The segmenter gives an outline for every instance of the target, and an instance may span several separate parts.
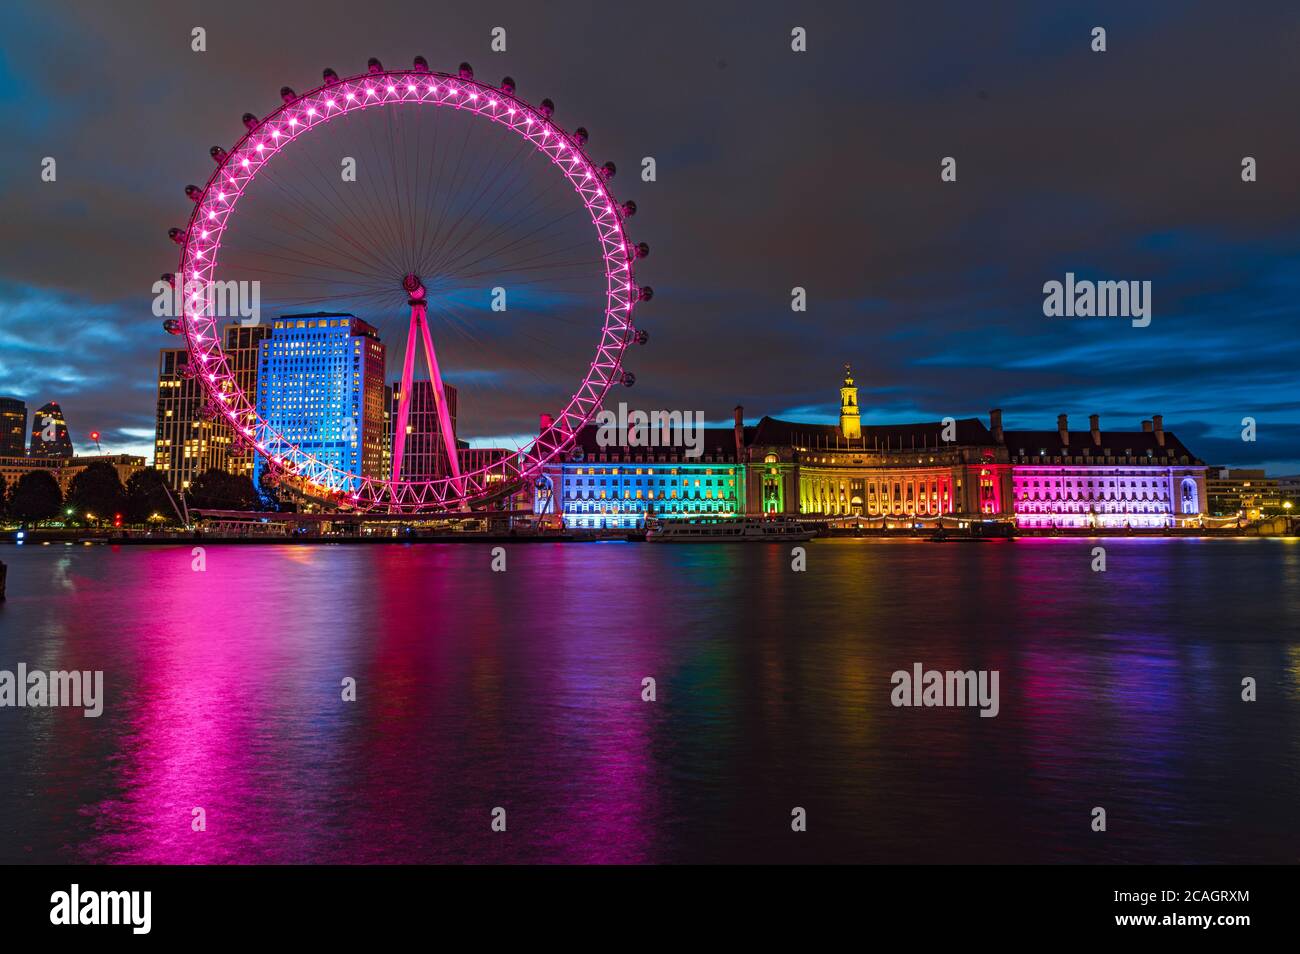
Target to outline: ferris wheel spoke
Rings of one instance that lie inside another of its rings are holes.
[[[511,178],[502,183],[501,187],[491,201],[486,203],[482,201],[490,189],[491,181],[484,183],[482,189],[475,193],[466,204],[465,208],[448,229],[446,237],[441,244],[442,249],[453,247],[458,232],[473,212],[478,212],[469,229],[469,235],[489,216],[500,206],[501,198],[524,171],[518,161],[527,151],[522,145],[511,157],[507,167],[514,170]],[[436,252],[441,250],[436,246],[431,251]]]
[[[318,255],[307,255],[296,250],[268,240],[262,240],[260,244],[269,248],[280,248],[283,254],[272,252],[260,252],[258,258],[267,258],[309,266],[317,266],[328,273],[341,272],[356,276],[368,282],[372,282],[377,285],[382,283],[382,273],[378,274],[372,269],[357,269],[348,267],[328,258],[323,258]],[[257,266],[245,266],[245,271],[257,271]]]
[[[325,233],[283,211],[278,214],[274,230],[275,239],[258,234],[255,239],[268,246],[301,253],[300,246],[305,245],[318,255],[330,254],[347,259],[360,269],[373,274],[393,274],[393,265],[383,257],[382,247],[372,247],[358,241],[336,226],[331,226],[324,214],[293,189],[274,183],[282,201],[301,211],[305,217],[314,219],[327,228]],[[339,240],[329,237],[332,232]]]
[[[542,225],[528,233],[516,237],[495,248],[483,252],[475,259],[464,261],[471,252],[467,252],[438,266],[440,273],[453,275],[464,274],[467,269],[478,268],[486,262],[502,260],[507,253],[520,253],[535,246],[544,245],[547,240],[541,233],[548,230],[548,225]],[[578,248],[578,245],[569,245],[568,249]],[[555,249],[556,254],[567,249]]]
[[[382,254],[383,245],[364,223],[365,219],[349,210],[345,211],[336,199],[312,177],[305,177],[321,198],[343,217],[344,221],[331,221],[326,212],[313,205],[300,193],[285,184],[273,179],[272,184],[291,197],[304,209],[326,225],[328,229],[344,241],[346,245],[354,250],[357,258],[373,263],[377,268],[386,269],[393,267],[393,262]],[[367,240],[359,241],[350,229],[353,229]],[[315,169],[320,172],[318,165]]]
[[[433,251],[436,257],[424,267],[435,272],[446,267],[449,260],[453,260],[460,255],[469,254],[472,249],[481,246],[484,241],[490,241],[492,236],[526,221],[534,214],[539,214],[541,210],[537,210],[532,207],[547,198],[557,188],[557,183],[553,178],[548,186],[533,190],[532,198],[523,202],[515,203],[514,198],[528,186],[525,182],[510,198],[512,212],[503,221],[490,230],[467,250],[457,252],[456,247],[449,241]],[[499,207],[501,200],[500,194],[489,208],[482,209],[476,227],[483,222]]]
[[[443,371],[466,395],[484,390],[482,399],[462,400],[458,431],[462,436],[532,433],[506,480],[522,480],[566,447],[614,382],[628,338],[624,313],[633,308],[631,246],[624,230],[625,214],[586,155],[565,145],[577,140],[552,122],[550,107],[539,109],[513,97],[513,84],[491,89],[466,75],[429,74],[418,61],[416,72],[382,70],[332,80],[262,117],[227,155],[217,149],[218,169],[199,195],[195,216],[222,223],[213,231],[188,230],[180,270],[213,278],[228,271],[254,275],[264,283],[260,301],[274,313],[347,311],[372,323],[388,346],[388,361],[410,362],[392,325],[405,324],[407,299],[425,299]],[[499,495],[504,486],[477,473],[410,480],[372,474],[326,453],[315,457],[261,418],[223,359],[202,382],[233,422],[252,427],[265,464],[288,478],[322,482],[360,509],[410,512],[451,509]],[[210,319],[182,325],[191,349],[209,355],[217,345]],[[509,314],[489,307],[480,284],[516,289]],[[539,436],[526,420],[539,407],[555,412],[557,424]],[[354,158],[358,176],[340,175],[339,159]],[[429,372],[436,374],[431,345],[424,350]],[[604,325],[599,338],[591,341],[596,319]]]

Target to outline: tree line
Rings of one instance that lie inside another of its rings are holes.
[[[153,468],[146,468],[133,474],[124,486],[115,467],[105,462],[94,462],[75,474],[65,497],[55,476],[45,470],[33,470],[24,474],[10,485],[0,475],[0,517],[27,525],[53,521],[89,526],[140,525],[178,525],[179,519],[167,492],[163,473]],[[233,474],[214,468],[195,476],[184,494],[187,507],[232,510],[278,510],[282,507],[272,494],[258,492],[250,478]]]

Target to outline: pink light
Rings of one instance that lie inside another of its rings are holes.
[[[512,99],[503,100],[489,93],[490,118],[499,121],[498,107],[505,109],[512,119],[507,123],[557,163],[567,160],[571,167],[565,172],[590,214],[604,253],[605,269],[611,282],[623,279],[626,296],[636,287],[627,279],[631,271],[630,262],[622,260],[618,253],[628,254],[624,245],[629,241],[616,220],[611,191],[600,185],[582,185],[602,176],[572,145],[567,134],[544,118],[529,114],[528,107],[514,107]],[[260,419],[226,367],[213,318],[195,313],[184,325],[192,348],[205,364],[216,358],[217,374],[206,374],[205,389],[209,382],[219,382],[219,387],[207,389],[220,398],[224,410],[236,432],[254,442],[256,433],[267,424]],[[361,480],[362,487],[347,493],[363,510],[380,502],[380,498],[397,504],[404,512],[417,512],[429,507],[441,507],[449,500],[484,491],[489,485],[475,474],[461,475],[464,486],[454,495],[447,480],[427,480],[416,483]],[[606,375],[606,362],[617,361],[620,350],[601,343],[584,384],[560,413],[572,443],[571,429],[586,422],[598,404],[596,398],[603,395],[614,379]],[[272,463],[291,474],[310,477],[323,471],[328,477],[327,483],[337,491],[345,489],[332,484],[333,476],[356,477],[310,456],[277,433],[274,443],[285,449],[274,453]],[[272,144],[268,151],[265,140],[254,144],[259,170],[252,169],[251,157],[241,157],[242,178],[237,180],[226,168],[218,171],[225,172],[233,195],[228,196],[224,190],[217,193],[221,202],[229,206],[242,195],[243,185],[251,181],[267,160],[277,151],[282,130],[273,129],[270,137]],[[530,449],[517,449],[520,458],[490,469],[503,472],[532,473],[557,452],[564,442],[549,447],[546,442],[536,442]],[[456,84],[449,79],[445,90],[435,81],[424,87],[428,95],[441,95],[441,104],[464,109],[464,104],[449,103],[456,94],[476,105],[481,97],[473,83]],[[208,243],[201,248],[190,245],[194,263],[203,260],[209,247],[217,254],[222,231],[214,230],[215,240],[204,230],[201,237]],[[307,117],[329,119],[329,108],[347,110],[332,97],[318,106],[302,107]],[[284,135],[295,139],[300,123],[307,130],[317,125],[287,114],[287,110],[275,114],[293,131]],[[626,327],[615,311],[630,312],[631,304],[626,302],[606,309],[607,329]],[[363,89],[371,99],[384,87],[345,88],[343,94],[348,104],[356,103]],[[194,267],[193,279],[214,274],[214,265],[204,262],[202,271]],[[542,122],[545,145],[532,138],[534,121]],[[409,78],[403,85],[408,93],[418,95],[421,87]],[[512,124],[517,111],[523,113],[527,132]],[[398,89],[393,81],[385,87],[392,103]],[[215,224],[216,211],[205,207],[206,221]],[[550,153],[549,142],[553,131],[557,140],[555,153]],[[271,456],[266,443],[257,443],[257,451]],[[584,171],[583,180],[573,179],[573,172],[580,168]],[[231,210],[224,210],[223,231]],[[233,391],[219,390],[231,386]]]

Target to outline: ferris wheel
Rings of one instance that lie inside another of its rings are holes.
[[[254,453],[275,478],[359,512],[420,513],[467,509],[541,477],[546,465],[567,452],[614,386],[632,386],[635,376],[624,368],[625,349],[648,338],[633,322],[634,310],[654,292],[636,282],[635,265],[650,249],[628,238],[627,224],[636,203],[617,201],[610,187],[616,166],[588,158],[586,129],[567,131],[555,122],[553,102],[526,103],[509,77],[495,87],[476,81],[468,63],[453,74],[430,71],[423,56],[408,70],[388,70],[371,58],[367,72],[342,78],[326,68],[322,85],[300,95],[285,86],[280,107],[262,117],[244,114],[245,133],[231,149],[211,147],[216,168],[204,186],[185,189],[194,205],[187,227],[169,232],[181,249],[179,271],[165,278],[182,287],[182,318],[164,323],[186,339],[192,372],[203,385],[208,415],[228,422],[238,446]],[[256,280],[267,323],[297,314],[348,314],[383,332],[396,393],[384,466],[345,466],[275,418],[241,383],[223,341],[211,290],[221,282]],[[443,464],[436,473],[420,473],[405,465],[411,403],[420,358],[427,367]],[[509,453],[463,457],[456,436],[475,427],[486,436],[512,435]],[[458,421],[445,383],[453,380],[461,392]]]

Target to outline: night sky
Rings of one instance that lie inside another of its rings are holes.
[[[657,293],[637,316],[653,339],[627,356],[638,386],[615,396],[646,408],[697,409],[721,423],[740,402],[751,421],[764,414],[833,421],[842,364],[853,363],[866,424],[980,415],[1002,406],[1008,428],[1052,429],[1060,412],[1079,430],[1097,412],[1104,428],[1134,429],[1153,412],[1206,462],[1300,473],[1300,397],[1296,385],[1300,274],[1300,7],[1293,3],[799,3],[335,2],[124,2],[111,4],[8,0],[0,14],[0,394],[62,404],[80,452],[93,451],[87,431],[101,429],[106,450],[152,454],[157,348],[176,345],[150,311],[153,281],[177,264],[166,228],[183,225],[192,207],[181,189],[210,175],[209,145],[235,143],[243,111],[265,114],[279,104],[279,86],[315,87],[323,67],[360,73],[370,55],[401,68],[422,53],[438,71],[468,59],[487,83],[512,74],[524,100],[555,99],[558,123],[591,129],[591,158],[617,162],[616,195],[639,204],[631,235],[654,249],[637,276]],[[1146,329],[1119,318],[1045,318],[1043,284],[1071,271],[1083,278],[1152,281],[1154,314]],[[639,181],[640,157],[656,157],[658,182]],[[491,27],[507,28],[508,53],[490,52]],[[808,312],[790,311],[791,287],[807,288]],[[190,51],[191,27],[206,27],[207,53]],[[807,28],[808,52],[790,51],[792,27]],[[957,158],[957,182],[940,182],[942,157]],[[1108,52],[1090,51],[1092,27],[1106,27]],[[1258,160],[1258,182],[1241,182],[1242,157]],[[39,180],[44,156],[58,159],[57,182]],[[1242,417],[1258,421],[1258,442],[1240,440]]]

